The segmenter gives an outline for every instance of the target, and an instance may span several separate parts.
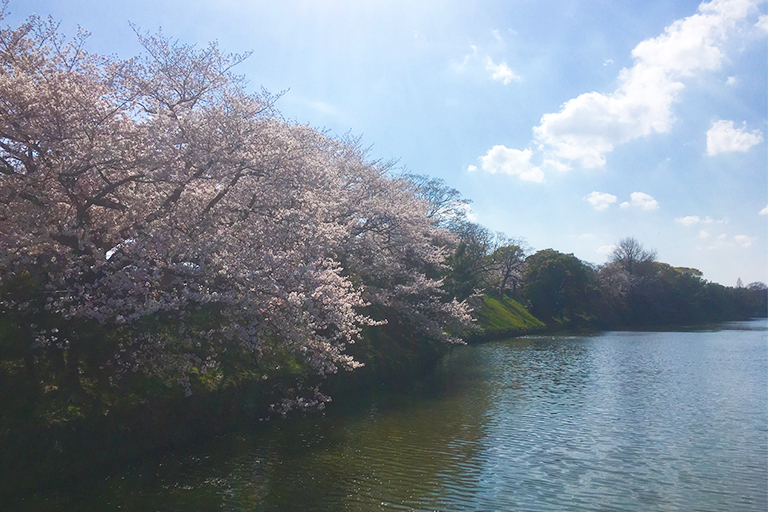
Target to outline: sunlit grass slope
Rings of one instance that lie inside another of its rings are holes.
[[[482,303],[476,308],[475,313],[479,330],[469,336],[469,340],[497,338],[542,330],[546,328],[545,324],[531,314],[518,302],[506,296],[501,298],[485,294],[482,298]]]

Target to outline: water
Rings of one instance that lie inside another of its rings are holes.
[[[375,394],[358,405],[334,405],[325,416],[290,422],[277,421],[267,432],[233,435],[157,459],[147,460],[104,476],[85,475],[79,484],[24,497],[23,510],[236,511],[283,510],[371,511],[376,510],[609,510],[768,511],[768,322],[732,323],[712,331],[660,333],[614,332],[591,336],[534,336],[470,347],[460,347],[443,360],[434,375],[415,384],[406,394]]]

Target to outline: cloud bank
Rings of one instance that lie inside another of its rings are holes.
[[[543,114],[539,125],[533,128],[534,142],[542,152],[557,159],[575,162],[586,168],[597,168],[606,165],[606,155],[617,146],[654,133],[667,133],[675,122],[672,108],[685,86],[684,81],[700,73],[720,69],[725,59],[724,47],[727,41],[742,28],[761,0],[713,0],[700,5],[696,14],[674,22],[659,36],[640,42],[632,51],[633,67],[622,69],[618,77],[619,87],[610,93],[587,92],[565,102],[559,112]],[[732,131],[715,138],[713,151],[720,151],[721,147],[741,148],[763,135],[754,132],[750,134],[731,127]],[[756,25],[762,27],[768,24],[762,15]],[[508,80],[500,70],[497,79]],[[495,146],[483,159],[500,146]],[[488,66],[494,65],[489,58]]]
[[[632,68],[622,70],[619,75],[620,87],[610,95],[593,92],[583,94],[565,103],[560,112],[543,115],[540,126],[533,128],[536,140],[553,148],[556,155],[566,160],[578,160],[586,169],[605,165],[605,154],[611,152],[615,146],[655,132],[662,133],[669,131],[675,119],[671,107],[684,87],[682,80],[698,72],[716,70],[720,68],[724,58],[722,47],[729,35],[759,2],[748,0],[715,0],[699,6],[699,13],[671,24],[661,36],[640,42],[632,52],[635,63]]]

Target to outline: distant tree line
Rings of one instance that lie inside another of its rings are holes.
[[[450,217],[455,220],[447,225],[459,239],[455,252],[448,259],[450,271],[446,277],[446,286],[455,296],[471,300],[472,294],[489,293],[513,298],[524,304],[532,314],[554,327],[636,328],[691,325],[768,316],[768,287],[761,281],[744,286],[728,287],[705,280],[699,269],[676,267],[657,261],[656,251],[646,249],[634,238],[630,237],[620,240],[606,264],[597,266],[580,260],[572,254],[565,254],[552,249],[545,249],[533,253],[523,239],[510,239],[502,233],[495,233],[453,212]],[[443,196],[452,195],[460,213],[462,203],[455,201],[458,196],[440,182],[432,182],[433,187],[444,189]]]

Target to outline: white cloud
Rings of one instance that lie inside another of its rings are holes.
[[[730,237],[724,233],[716,236],[706,248],[710,250],[727,249],[732,249],[736,247],[746,248],[750,248],[758,238],[745,235],[737,235]],[[707,232],[706,236],[700,236],[699,238],[705,239],[711,237]]]
[[[560,172],[566,172],[572,170],[572,167],[558,160],[546,159],[543,162],[543,166],[549,167],[554,169]]]
[[[592,168],[605,165],[605,154],[611,152],[616,146],[649,134],[668,132],[675,120],[671,108],[685,86],[681,80],[700,72],[720,69],[725,56],[721,48],[732,32],[738,30],[740,24],[755,7],[760,0],[714,0],[709,3],[701,3],[698,14],[673,22],[661,36],[640,42],[632,52],[635,63],[630,69],[622,69],[619,76],[620,87],[610,94],[592,92],[583,94],[566,102],[558,113],[544,114],[539,125],[533,129],[536,140],[553,148],[558,157],[580,161],[583,167]]]
[[[759,215],[768,215],[768,205],[759,212]]]
[[[768,33],[768,15],[761,15],[758,19],[756,26],[767,33]]]
[[[735,128],[733,121],[723,120],[717,120],[707,132],[707,154],[713,156],[725,152],[745,152],[753,146],[762,142],[763,138],[760,130],[755,130],[751,133],[746,132],[746,122],[742,128]]]
[[[614,63],[613,59],[606,59],[608,60],[604,61],[603,66],[607,66]]]
[[[726,84],[732,86],[736,84],[737,82],[737,78],[733,76],[727,77]]]
[[[630,194],[630,201],[620,203],[619,208],[624,209],[628,209],[632,207],[636,207],[648,211],[659,209],[659,204],[651,195],[641,192],[634,192]],[[597,192],[593,192],[585,198],[588,201],[598,210],[604,210],[611,204],[617,201],[617,197],[610,194],[602,194]],[[686,217],[675,220],[679,223],[686,225],[690,225],[700,221],[699,217]]]
[[[477,171],[478,168],[474,165],[469,165],[468,164],[467,171],[472,172]]]
[[[520,81],[521,77],[515,74],[508,66],[505,61],[498,65],[493,62],[492,57],[487,57],[486,70],[490,71],[493,79],[502,81],[504,85],[507,85],[513,81]]]
[[[496,145],[488,151],[485,156],[480,157],[482,170],[492,173],[502,173],[519,176],[524,181],[542,182],[544,178],[544,174],[539,167],[533,165],[530,161],[532,154],[532,150],[528,149],[522,151],[515,149],[509,149],[502,145]]]
[[[509,85],[512,81],[521,81],[523,78],[518,75],[504,62],[496,64],[491,57],[486,55],[485,59],[485,70],[491,73],[491,78],[500,81],[505,85]],[[457,73],[462,74],[468,71],[475,72],[479,71],[482,61],[480,50],[477,45],[469,45],[471,52],[465,55],[461,61],[452,60],[450,63],[451,68]],[[502,38],[497,31],[492,31],[497,38]]]
[[[631,200],[631,205],[635,206],[647,211],[659,209],[659,205],[657,201],[651,196],[645,193],[639,192],[634,192],[630,194]]]
[[[701,218],[698,216],[687,216],[683,217],[677,218],[676,217],[675,222],[684,226],[687,227],[700,223],[703,224],[722,224],[727,223],[727,219],[715,220],[708,216]]]
[[[595,210],[599,211],[603,211],[607,209],[610,205],[617,202],[617,196],[611,194],[594,191],[584,198],[587,201],[593,206]]]
[[[470,45],[471,53],[464,56],[463,60],[461,62],[451,61],[450,66],[458,73],[463,73],[465,72],[470,61],[477,58],[478,52],[478,47],[475,45]]]
[[[720,234],[715,238],[707,248],[707,249],[712,250],[722,249],[725,248],[732,247],[733,244],[728,241],[726,234]]]
[[[753,242],[758,239],[755,237],[750,237],[746,235],[737,235],[733,238],[739,245],[745,248],[751,247]]]
[[[498,41],[503,41],[503,40],[498,30],[496,29],[492,29],[491,32],[492,36]]]
[[[677,218],[676,217],[675,222],[684,226],[687,227],[694,225],[700,222],[702,220],[697,216],[687,216],[685,217]]]
[[[710,233],[703,229],[699,231],[698,238],[701,239],[706,239],[710,237],[711,236]]]
[[[598,253],[606,256],[611,254],[618,247],[615,245],[604,245],[599,247],[596,251]]]
[[[477,214],[471,209],[471,205],[465,203],[460,206],[460,207],[463,211],[467,220],[471,222],[477,222],[478,218]]]

